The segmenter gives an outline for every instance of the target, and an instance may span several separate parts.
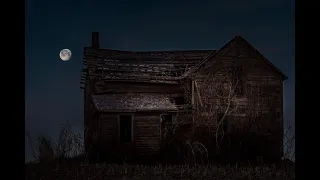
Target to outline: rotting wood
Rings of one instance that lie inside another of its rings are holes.
[[[198,87],[196,79],[194,82],[195,88],[197,92],[199,102],[201,107],[203,106],[202,100]]]
[[[91,95],[95,95],[123,93],[158,93],[172,97],[177,96],[183,96],[188,102],[184,105],[176,105],[178,111],[168,111],[165,113],[179,113],[178,119],[187,119],[182,117],[189,117],[189,108],[194,110],[197,103],[204,109],[207,105],[210,111],[199,113],[203,116],[211,116],[208,118],[202,118],[203,122],[208,121],[215,121],[216,111],[227,102],[227,98],[223,98],[210,92],[209,96],[205,95],[205,88],[201,88],[209,81],[218,83],[210,83],[213,85],[226,84],[226,75],[219,71],[227,68],[234,63],[243,65],[246,74],[245,89],[245,95],[232,99],[236,104],[230,104],[231,108],[238,106],[241,107],[228,115],[241,120],[241,126],[247,122],[247,109],[253,104],[248,97],[246,93],[251,93],[247,89],[247,85],[250,87],[260,88],[259,92],[260,99],[257,105],[259,109],[257,114],[264,116],[271,114],[271,111],[276,110],[277,118],[273,123],[272,128],[277,129],[281,129],[281,121],[283,120],[282,95],[283,91],[282,84],[282,76],[270,66],[264,64],[260,64],[259,58],[252,57],[250,51],[237,42],[232,44],[226,49],[222,48],[217,55],[214,55],[215,51],[173,52],[135,52],[85,48],[84,53],[84,65],[88,65],[83,70],[82,82],[86,82],[84,88],[80,87],[81,89],[85,89],[85,122],[95,121],[94,113],[102,114],[105,116],[104,123],[100,130],[104,132],[104,143],[111,144],[117,146],[114,142],[117,142],[118,125],[115,119],[119,113],[128,113],[120,110],[112,112],[104,113],[95,111],[96,105],[92,102]],[[132,110],[130,113],[137,115],[134,119],[133,127],[134,137],[133,146],[138,151],[145,153],[155,152],[159,150],[159,145],[160,133],[156,134],[151,133],[162,132],[159,128],[160,119],[159,112],[152,111],[147,114],[142,110]],[[269,120],[265,117],[263,121],[264,128],[262,132],[267,131],[267,127],[271,126]],[[242,48],[239,59],[234,49],[237,45]],[[195,118],[194,114],[191,114],[193,124],[200,124],[200,121]],[[182,92],[177,86],[185,86]],[[208,72],[214,74],[208,78]],[[209,122],[210,127],[216,122]],[[214,105],[208,105],[211,101]],[[274,107],[270,108],[272,102]],[[193,69],[198,70],[193,73]],[[96,83],[97,78],[100,83]],[[192,78],[192,82],[188,80]]]
[[[195,88],[195,81],[194,80],[190,81],[192,82],[191,87],[191,97],[192,95],[191,100],[191,104],[194,105],[195,103],[195,99],[194,94],[195,90],[194,86]]]

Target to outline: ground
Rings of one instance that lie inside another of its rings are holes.
[[[62,164],[51,165],[45,164],[26,164],[26,180],[37,179],[54,179],[69,180],[73,179],[82,180],[90,179],[91,180],[95,179],[100,180],[106,179],[110,180],[123,179],[164,179],[198,179],[239,180],[255,179],[282,180],[286,179],[291,180],[295,179],[294,170],[285,168],[277,168],[272,166],[254,167],[220,166],[214,165],[197,165],[193,166],[187,165],[132,165],[124,164],[120,165],[114,164],[88,164],[81,163],[72,165]]]

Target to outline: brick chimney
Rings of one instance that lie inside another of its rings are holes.
[[[99,32],[92,32],[92,48],[99,49]]]

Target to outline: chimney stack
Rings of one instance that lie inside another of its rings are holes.
[[[99,49],[99,32],[92,32],[92,48],[97,49]]]

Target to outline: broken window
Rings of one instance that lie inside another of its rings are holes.
[[[243,95],[244,93],[244,87],[243,82],[244,84],[243,77],[243,68],[240,66],[233,66],[232,71],[232,82],[234,89],[234,93],[237,95]]]
[[[120,130],[120,142],[124,143],[125,142],[132,142],[132,115],[121,115],[119,116]]]

